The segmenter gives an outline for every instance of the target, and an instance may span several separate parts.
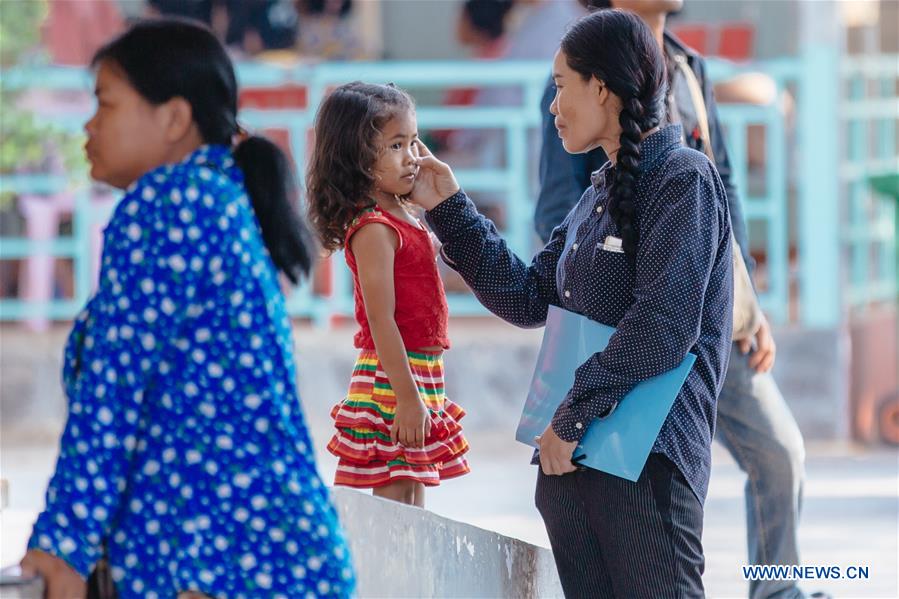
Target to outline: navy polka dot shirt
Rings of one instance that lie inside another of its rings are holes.
[[[715,419],[715,403],[727,367],[732,329],[732,262],[729,219],[725,191],[715,168],[701,152],[682,147],[680,125],[670,125],[645,138],[640,145],[640,173],[635,192],[639,240],[635,265],[630,265],[621,247],[621,235],[608,210],[613,168],[609,162],[592,176],[592,184],[529,266],[508,250],[492,222],[480,215],[462,190],[427,213],[428,221],[442,242],[442,256],[469,284],[480,301],[498,316],[520,327],[543,326],[550,303],[617,328],[606,349],[576,368],[575,383],[553,418],[553,430],[565,441],[579,440],[594,419],[607,416],[635,384],[676,367],[689,351],[698,357],[652,449],[670,458],[684,474],[699,499],[704,502],[710,470],[710,448]]]

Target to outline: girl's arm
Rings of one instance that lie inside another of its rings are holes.
[[[361,291],[372,336],[378,356],[396,396],[396,413],[390,433],[392,442],[411,447],[422,447],[429,432],[430,420],[426,407],[421,399],[410,369],[403,340],[395,320],[394,257],[399,245],[398,236],[389,226],[378,223],[371,223],[361,227],[350,239],[350,248],[356,260]]]

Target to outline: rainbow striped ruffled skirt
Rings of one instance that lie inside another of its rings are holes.
[[[396,398],[376,353],[370,350],[363,350],[356,361],[347,397],[331,411],[337,430],[328,445],[328,450],[339,458],[334,484],[362,488],[379,487],[401,479],[411,479],[435,487],[441,480],[463,475],[470,470],[464,455],[468,448],[459,420],[466,414],[462,408],[445,397],[442,352],[407,352],[410,367],[421,397],[430,411],[431,431],[422,448],[408,448],[390,441],[390,431],[396,408]]]

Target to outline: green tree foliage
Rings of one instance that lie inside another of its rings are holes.
[[[17,105],[19,91],[7,90],[3,84],[2,72],[17,66],[25,68],[34,61],[31,57],[39,54],[40,28],[48,13],[47,0],[0,0],[0,173],[29,172],[47,172],[52,163],[62,164],[70,179],[75,180],[84,179],[85,167],[82,150],[83,136],[60,130],[49,124],[40,122],[35,116]],[[5,192],[0,195],[0,209],[10,207],[13,195]]]
[[[46,0],[0,0],[0,66],[6,68],[16,64],[23,53],[33,48],[39,42],[40,26],[47,15],[48,8]]]

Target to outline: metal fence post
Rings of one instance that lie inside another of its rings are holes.
[[[798,128],[800,152],[798,158],[798,216],[801,320],[803,325],[812,328],[833,328],[840,322],[843,303],[841,280],[843,270],[841,248],[839,169],[840,164],[839,77],[838,61],[839,52],[835,35],[828,35],[829,14],[815,14],[819,7],[809,7],[803,13],[804,32],[800,54],[801,63],[798,94]],[[829,13],[836,9],[821,11]]]

